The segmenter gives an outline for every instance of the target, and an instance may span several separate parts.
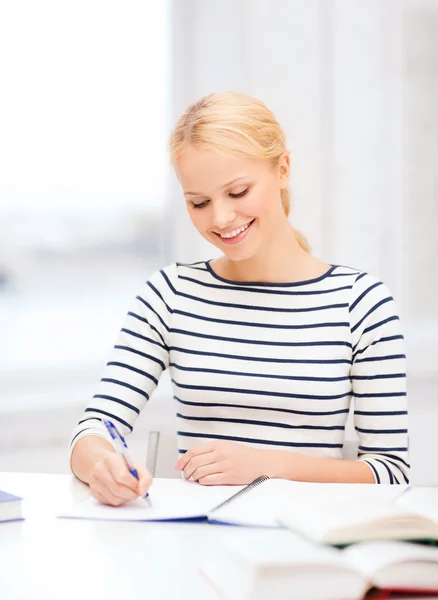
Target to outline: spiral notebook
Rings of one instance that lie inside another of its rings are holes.
[[[204,520],[215,521],[215,512],[226,508],[235,500],[244,496],[269,478],[264,476],[257,479],[247,486],[203,486],[195,482],[172,479],[155,479],[149,490],[148,504],[141,498],[118,507],[103,505],[92,497],[57,515],[60,517],[85,519],[135,521],[165,521]]]
[[[88,499],[63,512],[58,516],[87,519],[101,519],[131,521],[161,521],[202,519],[214,523],[248,526],[271,527],[279,527],[278,516],[288,511],[317,502],[321,502],[322,496],[327,503],[354,504],[391,501],[403,491],[404,486],[379,486],[372,484],[330,484],[306,483],[275,479],[262,476],[246,486],[203,486],[195,482],[175,479],[154,479],[149,491],[149,506],[142,498],[119,507],[105,506],[93,498]]]

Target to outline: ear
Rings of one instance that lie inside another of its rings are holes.
[[[290,173],[290,155],[288,151],[285,151],[281,156],[278,163],[280,189],[284,189],[288,186]]]

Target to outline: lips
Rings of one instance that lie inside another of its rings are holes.
[[[250,221],[249,225],[244,231],[239,233],[237,236],[229,238],[224,238],[219,234],[216,232],[214,232],[216,236],[220,239],[221,242],[228,245],[233,244],[235,244],[243,240],[247,235],[250,230],[253,223],[254,223],[255,219],[251,220],[253,221]]]

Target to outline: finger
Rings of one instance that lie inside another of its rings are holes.
[[[215,444],[208,444],[192,448],[180,457],[176,464],[176,468],[183,471],[185,467],[189,461],[194,457],[203,454],[211,452],[215,449]]]
[[[186,479],[189,479],[198,468],[208,465],[214,464],[216,461],[215,452],[210,452],[205,454],[199,455],[192,458],[190,460],[185,467],[183,472]]]
[[[138,497],[137,484],[137,480],[131,475],[130,475],[136,483],[136,489],[134,490],[131,488],[120,484],[114,479],[110,470],[104,466],[99,465],[94,471],[92,475],[92,483],[94,488],[100,490],[101,494],[105,490],[109,490],[110,493],[116,497],[125,501],[133,500]]]
[[[93,497],[103,504],[113,506],[118,506],[122,505],[125,501],[111,493],[108,489],[104,488],[90,488],[91,493]]]
[[[202,485],[210,486],[211,485],[225,485],[229,482],[226,481],[226,477],[224,473],[214,473],[198,479],[198,483]]]
[[[152,482],[152,477],[148,470],[143,466],[136,466],[139,478],[138,483],[138,492],[140,496],[144,497],[146,494]]]
[[[220,468],[218,463],[212,463],[210,464],[201,466],[195,470],[191,476],[195,481],[199,481],[201,479],[205,478],[210,475],[217,474],[221,474]]]
[[[108,468],[111,475],[114,481],[123,486],[131,489],[132,491],[137,492],[138,488],[138,480],[130,472],[124,460],[119,456],[114,456],[108,463]]]

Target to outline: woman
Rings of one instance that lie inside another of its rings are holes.
[[[289,223],[289,157],[281,129],[272,113],[261,102],[240,93],[213,94],[190,106],[177,122],[171,137],[171,155],[192,222],[202,236],[222,251],[220,259],[188,265],[175,263],[154,274],[141,290],[128,314],[99,387],[73,435],[71,462],[73,472],[90,486],[93,495],[104,503],[117,505],[146,493],[152,479],[143,466],[137,464],[140,477],[137,483],[113,449],[101,419],[109,416],[125,435],[129,433],[164,369],[169,368],[177,407],[179,460],[176,467],[203,485],[247,484],[260,475],[301,481],[330,482],[404,483],[408,481],[407,412],[405,358],[399,320],[389,290],[372,276],[352,268],[332,266],[312,256],[304,238]],[[345,425],[352,397],[360,450],[356,461],[341,459]]]

